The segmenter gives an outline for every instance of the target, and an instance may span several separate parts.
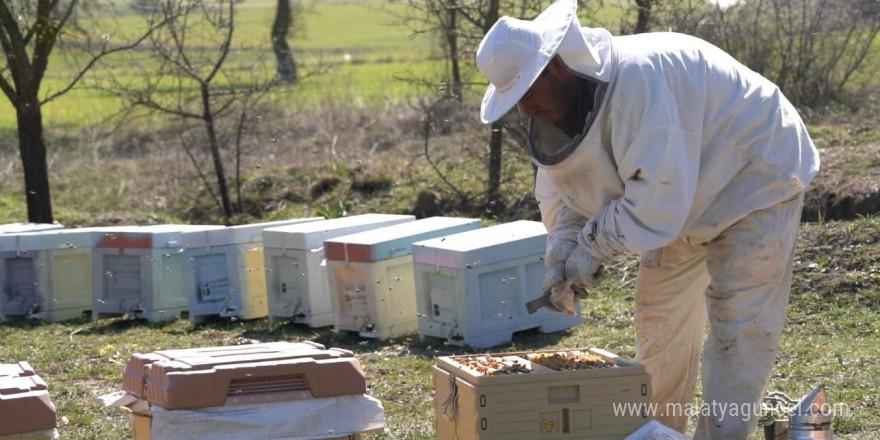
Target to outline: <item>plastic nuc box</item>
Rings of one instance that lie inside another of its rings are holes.
[[[525,305],[528,301],[540,297],[545,269],[543,260],[547,233],[541,222],[522,220],[439,238],[413,243],[414,274],[416,286],[419,336],[424,340],[430,337],[444,339],[448,344],[478,348],[494,346],[510,342],[515,332],[536,328],[545,333],[555,332],[577,325],[581,322],[580,305],[576,305],[574,316],[541,309],[533,314],[528,314]]]
[[[413,221],[416,217],[409,215],[375,214],[359,215],[305,223],[262,230],[269,306],[269,320],[282,319],[308,325],[313,328],[332,326],[334,321],[331,298],[327,283],[324,241],[340,236]]]
[[[83,317],[83,313],[91,309],[92,301],[92,258],[93,247],[102,234],[114,228],[91,228],[48,230],[34,233],[9,234],[0,236],[0,241],[7,243],[0,247],[15,250],[4,253],[0,277],[3,281],[4,293],[0,310],[5,318],[15,315],[52,321],[58,321]]]
[[[224,226],[206,225],[185,225],[167,224],[163,225],[121,227],[110,233],[103,234],[96,244],[93,252],[92,281],[93,286],[92,315],[95,319],[111,316],[125,315],[132,318],[144,319],[153,322],[177,318],[188,306],[185,282],[186,268],[182,243],[186,235],[209,229],[220,229]]]
[[[514,440],[620,440],[648,421],[647,408],[651,399],[651,380],[643,365],[600,349],[567,350],[438,357],[433,372],[436,440],[493,440],[497,439]],[[580,357],[588,362],[572,361]]]
[[[324,220],[323,216],[234,226],[218,229],[212,229],[185,235],[182,239],[185,260],[187,268],[185,280],[187,289],[189,318],[194,324],[203,321],[206,316],[235,317],[242,319],[252,319],[266,317],[268,313],[268,304],[262,238],[263,229],[313,221]]]
[[[21,222],[17,223],[0,224],[0,234],[24,233],[63,229],[63,225],[56,223],[40,223]]]
[[[413,274],[412,243],[481,228],[483,223],[478,219],[443,217],[433,217],[412,222],[339,237],[325,241],[328,281],[335,317],[335,330],[358,332],[360,336],[385,340],[418,331],[415,286]]]
[[[46,382],[36,374],[31,366],[26,362],[20,362],[16,364],[0,364],[0,440],[17,440],[21,439],[36,440],[51,440],[57,437],[56,409],[50,398]]]
[[[311,433],[320,431],[322,435],[315,438],[357,439],[361,432],[371,432],[384,427],[384,411],[378,402],[366,405],[366,378],[353,352],[308,341],[298,342],[278,342],[169,350],[133,354],[126,365],[123,377],[123,387],[127,393],[138,400],[132,406],[134,440],[150,439],[156,429],[157,415],[165,419],[161,424],[165,433],[170,427],[174,439],[193,438],[312,438]],[[339,434],[333,435],[321,429],[319,424],[302,424],[303,419],[314,421],[341,420],[331,424]],[[262,430],[255,430],[257,419],[265,423]],[[344,411],[359,410],[370,414],[352,414]],[[359,424],[358,420],[369,420],[374,423]],[[169,438],[160,432],[157,438]],[[332,409],[340,414],[326,413]]]

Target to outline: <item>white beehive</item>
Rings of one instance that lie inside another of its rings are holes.
[[[325,220],[263,230],[263,240],[269,307],[269,321],[280,318],[315,327],[331,326],[334,322],[331,299],[327,284],[325,254],[323,246],[324,241],[335,237],[397,224],[414,221],[416,217],[409,215],[371,214]]]
[[[478,219],[443,217],[433,217],[412,222],[339,237],[325,241],[324,245],[327,259],[328,285],[333,303],[335,330],[359,332],[360,336],[381,339],[393,338],[418,331],[412,257],[412,243],[480,228],[483,223]]]
[[[96,319],[109,316],[124,315],[156,322],[174,318],[187,308],[187,298],[185,284],[185,264],[182,245],[185,235],[209,229],[220,229],[224,226],[206,225],[187,225],[167,224],[165,225],[120,227],[111,233],[103,234],[94,247],[92,271],[92,316]]]
[[[14,247],[14,252],[8,252],[4,254],[0,278],[5,286],[0,310],[5,318],[15,315],[42,319],[48,321],[58,321],[82,317],[83,313],[91,309],[92,299],[92,256],[93,246],[103,233],[110,231],[114,228],[82,228],[76,229],[47,230],[34,233],[8,234],[1,237],[4,249]]]
[[[510,342],[514,332],[535,328],[545,333],[563,330],[581,323],[579,304],[574,315],[555,313],[542,309],[530,315],[524,306],[527,302],[540,296],[545,269],[543,260],[547,231],[540,222],[522,220],[457,234],[440,239],[422,241],[412,244],[419,320],[418,330],[421,338],[431,337],[444,339],[449,344],[484,348]]]
[[[55,223],[40,223],[18,222],[19,223],[0,224],[0,234],[22,233],[31,232],[37,232],[42,231],[64,229],[63,225]]]
[[[267,316],[268,304],[262,238],[263,229],[325,219],[322,216],[235,226],[220,229],[211,229],[186,235],[181,239],[187,268],[185,280],[187,290],[189,319],[194,323],[202,322],[206,316],[237,317],[243,319],[253,319]]]

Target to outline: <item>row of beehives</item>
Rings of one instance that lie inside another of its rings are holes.
[[[453,344],[487,347],[510,341],[514,332],[538,327],[543,333],[561,330],[580,323],[580,313],[570,316],[541,310],[529,316],[523,304],[540,295],[546,230],[540,222],[520,221],[486,227],[477,219],[439,217],[417,220],[410,215],[368,214],[334,219],[308,218],[231,227],[179,225],[104,227],[0,234],[0,282],[3,286],[0,313],[4,319],[26,316],[53,321],[80,317],[88,309],[94,318],[123,315],[155,321],[173,318],[186,311],[194,323],[211,316],[287,320],[315,327],[335,326],[336,330],[357,332],[364,337],[387,339],[418,331],[420,336],[444,339]]]

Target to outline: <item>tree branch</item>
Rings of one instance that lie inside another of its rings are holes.
[[[18,83],[28,77],[31,67],[24,40],[18,25],[12,12],[9,8],[8,4],[5,0],[0,2],[0,26],[3,32],[0,32],[0,44],[3,48],[7,59],[7,64],[11,72],[14,83]]]
[[[167,21],[167,19],[159,23],[151,26],[146,33],[130,44],[110,49],[107,49],[108,41],[105,41],[102,45],[101,51],[97,54],[92,55],[92,59],[82,68],[64,88],[55,93],[51,94],[41,101],[41,105],[47,103],[56,98],[63,95],[73,89],[76,85],[93,66],[104,57],[114,53],[128,50],[138,46],[146,39],[152,35],[155,31],[163,26]]]
[[[181,143],[187,155],[190,159],[204,185],[208,192],[210,196],[219,207],[221,205],[220,201],[217,196],[213,190],[209,181],[207,177],[201,169],[197,160],[190,150],[189,145],[180,133],[178,136]]]
[[[450,182],[431,158],[429,151],[429,144],[433,127],[433,119],[432,115],[435,107],[445,100],[450,98],[443,98],[430,106],[425,112],[424,137],[424,155],[429,164],[442,181],[453,190],[459,198],[459,200],[466,200],[467,196],[463,193],[455,185]]]
[[[229,22],[228,29],[220,48],[221,52],[220,56],[216,62],[215,62],[211,71],[205,79],[205,82],[211,82],[222,66],[229,52],[234,29],[234,19],[235,13],[234,9],[235,1],[229,1]]]

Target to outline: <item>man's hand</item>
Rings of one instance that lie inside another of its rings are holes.
[[[579,299],[585,299],[587,296],[586,288],[596,283],[602,275],[602,268],[601,261],[591,256],[583,246],[578,246],[568,258],[565,263],[565,279],[572,283],[572,288]]]
[[[551,262],[546,267],[542,290],[544,294],[544,306],[550,310],[573,315],[576,300],[585,299],[588,294],[586,288],[596,282],[601,274],[601,261],[594,258],[581,246],[576,246],[564,261]]]

